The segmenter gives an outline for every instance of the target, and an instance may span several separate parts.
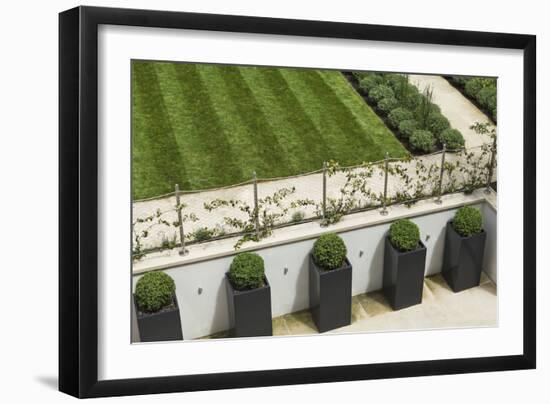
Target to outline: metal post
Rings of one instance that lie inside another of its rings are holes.
[[[257,176],[255,170],[253,173],[253,183],[254,205],[254,213],[253,211],[254,217],[255,227],[256,237],[259,238],[259,216],[258,197],[258,193]]]
[[[488,173],[486,186],[485,193],[488,194],[491,192],[490,183],[491,185],[493,174],[494,166],[496,154],[496,135],[493,140],[493,143],[491,153],[491,157],[488,169]]]
[[[175,186],[176,205],[178,216],[179,229],[181,248],[179,252],[179,255],[183,256],[187,254],[188,252],[185,247],[185,236],[183,226],[182,214],[182,210],[180,204],[179,186],[177,183]]]
[[[435,201],[436,204],[441,204],[442,202],[441,195],[442,197],[442,188],[444,172],[445,164],[446,144],[443,144],[442,155],[441,160],[440,175],[438,189],[438,197]]]
[[[327,163],[323,161],[323,178],[322,199],[322,219],[325,219],[326,215],[326,198],[327,178]]]
[[[389,155],[387,151],[385,155],[384,168],[384,185],[383,204],[383,208],[380,212],[381,215],[386,215],[388,214],[387,207],[387,193],[388,177],[389,159]]]

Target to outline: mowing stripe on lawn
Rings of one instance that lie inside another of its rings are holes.
[[[280,140],[274,133],[274,128],[266,118],[259,107],[255,98],[240,73],[239,68],[234,66],[226,68],[222,77],[225,83],[227,93],[236,107],[239,118],[240,117],[243,127],[247,129],[244,133],[248,136],[250,145],[254,148],[257,154],[255,159],[256,163],[255,169],[259,177],[280,176],[288,175],[288,157],[284,149],[280,144]]]
[[[192,189],[201,189],[233,183],[234,179],[242,177],[242,169],[229,158],[235,153],[227,139],[220,117],[216,114],[211,97],[211,92],[204,82],[197,65],[191,64],[176,64],[175,69],[175,81],[179,86],[180,95],[177,106],[187,115],[188,121],[178,134],[181,138],[182,147],[189,150],[185,154],[185,160],[181,162],[186,166],[188,173],[193,176],[190,180]]]
[[[388,129],[378,115],[368,106],[360,95],[355,90],[344,76],[340,72],[324,71],[318,71],[322,78],[332,90],[337,98],[345,105],[354,119],[363,129],[380,149],[385,153],[387,151],[391,157],[403,157],[408,154],[399,141],[393,136],[388,136]],[[364,111],[365,107],[370,111],[367,115]]]
[[[324,141],[314,124],[303,110],[294,93],[289,89],[288,84],[281,75],[280,69],[274,68],[242,68],[241,73],[255,97],[266,118],[271,122],[273,127],[277,128],[277,136],[282,139],[281,143],[289,157],[288,161],[294,162],[288,167],[292,169],[290,175],[302,171],[311,171],[319,169],[322,164],[321,154],[329,151],[330,147]]]
[[[152,197],[172,191],[176,182],[186,191],[230,185],[249,180],[254,169],[263,178],[294,175],[320,169],[323,161],[334,159],[344,166],[383,159],[386,150],[393,156],[406,154],[405,150],[397,140],[339,72],[301,69],[229,66],[159,62],[132,62],[133,194],[134,198]]]
[[[133,195],[136,199],[169,192],[173,189],[167,189],[166,184],[174,184],[178,181],[184,186],[188,186],[187,176],[183,167],[179,164],[181,157],[175,137],[167,119],[167,113],[153,64],[134,63],[131,68],[134,78],[132,82],[133,102],[132,106],[133,110],[132,134],[133,150],[132,158],[133,164]]]
[[[317,73],[313,70],[286,69],[281,72],[299,101],[304,111],[314,123],[326,143],[333,145],[332,155],[324,154],[323,158],[327,160],[333,159],[344,165],[354,164],[380,154],[380,150],[376,146],[353,120],[347,110]],[[367,155],[358,155],[364,150],[368,151]]]
[[[198,70],[209,92],[215,112],[222,123],[226,134],[235,151],[232,155],[227,155],[227,158],[234,159],[242,169],[242,175],[233,182],[239,182],[250,180],[254,170],[260,176],[266,176],[266,167],[274,162],[273,156],[266,154],[265,149],[270,147],[269,139],[272,129],[264,123],[256,121],[251,122],[252,117],[246,117],[247,114],[258,115],[258,111],[250,108],[250,97],[243,90],[243,83],[235,83],[229,86],[227,76],[235,76],[234,67],[226,66],[217,66],[201,65]],[[275,141],[273,154],[282,154]],[[252,125],[257,122],[260,125]]]

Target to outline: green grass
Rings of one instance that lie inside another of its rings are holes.
[[[177,182],[183,190],[202,189],[239,183],[250,179],[254,170],[262,178],[293,175],[319,169],[324,161],[334,159],[344,166],[382,159],[386,151],[393,157],[405,156],[407,152],[391,132],[360,97],[339,72],[300,69],[227,66],[135,61],[132,64],[132,89],[133,195],[135,199],[151,197],[172,191]]]

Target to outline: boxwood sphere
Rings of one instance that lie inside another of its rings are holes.
[[[341,267],[344,263],[347,253],[347,249],[341,237],[333,233],[328,233],[319,237],[314,244],[313,251],[313,257],[317,265],[324,270],[332,270]]]
[[[483,228],[483,221],[482,216],[480,210],[470,206],[464,206],[457,211],[454,217],[453,224],[454,229],[463,237],[468,237],[477,234],[481,232]]]
[[[175,292],[175,285],[174,281],[170,276],[163,272],[148,272],[140,278],[137,282],[135,290],[135,297],[139,310],[143,312],[156,312],[169,305],[172,303],[172,297]]]
[[[389,235],[390,241],[394,247],[401,251],[411,251],[417,248],[420,240],[420,232],[418,226],[408,219],[401,219],[391,223]]]
[[[229,277],[234,287],[239,290],[254,289],[262,286],[264,281],[264,274],[265,272],[263,259],[257,253],[243,252],[245,253],[240,253],[235,256],[230,266]]]

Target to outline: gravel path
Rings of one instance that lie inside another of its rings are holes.
[[[482,152],[480,146],[490,141],[489,136],[480,136],[468,128],[475,122],[486,122],[488,118],[440,76],[423,76],[411,75],[409,80],[422,90],[428,85],[433,88],[433,101],[440,106],[443,114],[449,119],[451,126],[462,131],[465,137],[467,147],[477,156]],[[224,225],[224,216],[246,219],[247,215],[235,208],[223,207],[210,212],[204,209],[204,204],[218,198],[241,200],[253,206],[253,184],[239,186],[217,190],[181,194],[181,202],[187,204],[184,213],[194,212],[199,221],[186,223],[184,227],[187,234],[200,227],[223,229],[227,231],[235,231]],[[272,181],[260,181],[258,187],[258,197],[262,199],[282,188],[295,188],[295,192],[285,199],[284,205],[288,207],[291,201],[308,198],[319,202],[322,197],[322,172],[297,177]],[[146,217],[158,210],[166,213],[161,217],[171,223],[178,219],[174,208],[176,201],[173,196],[147,201],[133,203],[133,219]],[[163,240],[178,237],[177,228],[160,224],[151,227],[148,237],[142,240],[144,248],[156,247],[162,244]],[[339,172],[327,179],[327,198],[337,198],[340,194],[340,190],[346,181],[346,173]],[[382,165],[376,165],[372,176],[368,180],[368,187],[376,194],[383,194],[384,180]],[[431,166],[438,173],[442,154],[437,153],[417,159],[427,167]],[[388,197],[395,196],[396,192],[403,189],[403,182],[399,176],[390,176],[388,182]],[[416,159],[409,162],[400,164],[411,178],[416,178]],[[289,220],[295,210],[302,211],[308,218],[315,215],[314,207],[309,206],[297,209],[290,209],[285,219]],[[370,197],[358,197],[359,206],[366,206],[374,202]],[[447,153],[446,162],[454,162],[460,158],[457,154]],[[139,231],[149,226],[149,222],[135,225],[135,230]],[[463,175],[457,173],[456,178],[460,183],[465,179]],[[359,168],[352,171],[355,173],[364,172],[364,169]],[[446,175],[444,185],[448,184],[449,179]],[[389,165],[394,167],[398,163],[393,162]]]

